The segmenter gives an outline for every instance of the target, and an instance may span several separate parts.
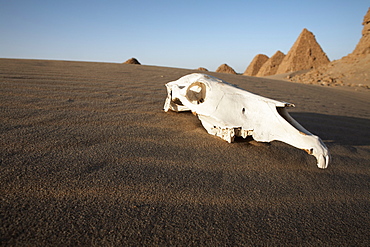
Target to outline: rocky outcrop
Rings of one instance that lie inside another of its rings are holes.
[[[125,64],[134,64],[141,65],[141,63],[135,58],[132,58],[128,59],[128,60],[123,63]]]
[[[252,61],[247,68],[243,74],[243,75],[250,76],[256,76],[262,66],[267,60],[268,62],[269,57],[263,54],[259,54],[255,56]]]
[[[263,64],[256,75],[258,77],[273,75],[275,75],[277,71],[279,66],[283,60],[285,56],[285,54],[280,51],[277,51],[274,55]]]
[[[356,56],[370,54],[370,7],[364,17],[362,25],[364,26],[362,32],[362,36],[354,51],[353,51],[351,55],[355,55]]]
[[[201,71],[207,71],[209,70],[203,67],[200,67],[196,70]]]
[[[312,32],[308,31],[307,29],[303,29],[303,30],[296,41],[283,60],[280,65],[276,73],[276,74],[280,74],[302,70],[316,68],[322,65],[328,64],[330,62],[327,56],[318,43],[315,38]]]
[[[352,58],[348,56],[343,58],[339,60],[334,61],[327,65],[312,70],[306,73],[296,75],[289,79],[290,81],[303,83],[308,84],[318,84],[324,86],[339,86],[360,87],[370,89],[370,55],[359,58]]]
[[[221,65],[217,68],[216,72],[221,73],[237,74],[234,69],[227,65],[227,64],[223,64]]]

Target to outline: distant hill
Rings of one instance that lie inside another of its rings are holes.
[[[224,64],[220,65],[217,69],[216,72],[221,73],[237,74],[233,68],[226,64]]]

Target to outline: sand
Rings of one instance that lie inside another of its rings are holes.
[[[263,78],[206,72],[260,95],[297,104],[295,108],[290,110],[291,115],[310,131],[320,136],[331,151],[332,161],[326,170],[317,169],[315,158],[302,151],[280,142],[261,144],[241,139],[231,144],[208,134],[195,116],[190,113],[166,113],[161,110],[167,93],[163,84],[195,71],[142,65],[53,61],[0,59],[0,200],[0,245],[9,246],[253,246],[299,245],[304,246],[370,246],[370,92],[301,84]]]

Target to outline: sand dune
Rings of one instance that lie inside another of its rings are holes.
[[[302,151],[282,143],[258,144],[250,140],[241,140],[230,144],[206,133],[197,118],[190,113],[163,113],[162,108],[167,93],[163,84],[195,71],[142,65],[31,60],[0,59],[0,158],[1,218],[0,245],[85,246],[120,245],[125,246],[228,246],[278,245],[329,246],[341,245],[370,246],[370,98],[368,92],[301,84],[255,77],[206,72],[255,93],[275,99],[294,103],[297,107],[290,110],[291,115],[310,131],[323,139],[331,152],[332,161],[326,170],[317,169],[315,158]]]

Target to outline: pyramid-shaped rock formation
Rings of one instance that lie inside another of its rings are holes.
[[[276,74],[280,74],[302,70],[316,68],[322,65],[327,64],[330,62],[327,56],[324,52],[321,47],[316,40],[312,32],[308,31],[307,29],[303,29],[301,33],[298,38],[281,63],[278,69]]]
[[[294,76],[290,80],[292,81],[305,83],[326,85],[333,86],[355,86],[370,89],[370,13],[370,7],[365,16],[362,24],[364,26],[361,39],[352,53],[338,60],[333,61],[326,65],[321,66],[306,73]]]
[[[223,64],[221,65],[217,68],[216,72],[221,73],[237,74],[234,69],[227,65],[227,64]]]
[[[141,65],[141,63],[135,58],[132,58],[128,59],[128,60],[123,63],[125,64],[136,64]]]
[[[280,51],[277,51],[274,55],[263,64],[260,69],[256,75],[256,76],[260,77],[264,76],[275,75],[277,71],[279,66],[283,60],[285,56],[285,54]]]
[[[263,54],[259,54],[255,56],[252,61],[247,68],[243,74],[243,75],[250,76],[256,76],[263,64],[267,61],[268,61],[269,57]]]
[[[201,71],[207,71],[209,70],[203,67],[200,67],[196,70]]]
[[[364,26],[362,32],[362,36],[354,51],[353,51],[351,55],[363,55],[370,54],[370,7],[364,17],[364,19],[362,25]]]

